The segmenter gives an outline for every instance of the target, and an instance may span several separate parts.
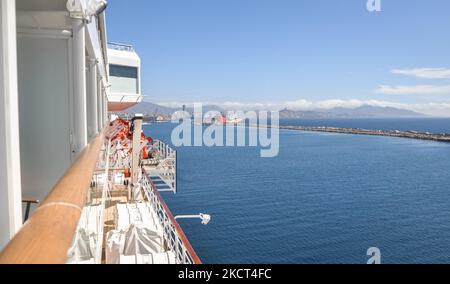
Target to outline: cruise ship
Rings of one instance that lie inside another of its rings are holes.
[[[0,263],[7,264],[201,264],[200,260],[177,221],[181,218],[198,218],[206,225],[211,217],[206,214],[174,216],[161,196],[164,191],[177,192],[177,152],[156,137],[147,137],[142,130],[142,115],[136,114],[128,118],[121,118],[115,115],[142,101],[141,78],[141,62],[138,54],[131,45],[108,42],[106,24],[107,0],[2,0],[0,6],[0,40],[2,51],[0,55],[0,115]]]

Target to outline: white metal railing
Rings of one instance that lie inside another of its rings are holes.
[[[109,171],[110,162],[111,140],[108,140],[105,144],[105,150],[103,159],[105,159],[104,181],[102,189],[101,208],[99,219],[97,223],[98,225],[98,236],[100,240],[97,240],[97,243],[95,253],[95,264],[101,264],[102,258],[103,237],[104,229],[105,212],[107,195],[110,190],[112,186],[111,179],[109,175],[110,169]]]
[[[155,140],[153,146],[154,150],[156,150],[159,155],[161,159],[165,159],[173,157],[176,153],[176,151],[166,144],[160,140]]]
[[[159,222],[163,229],[163,240],[164,244],[168,250],[174,252],[177,264],[201,264],[201,262],[185,235],[183,231],[174,217],[146,172],[144,170],[142,181],[141,183],[144,189],[144,191],[149,202],[157,216]]]
[[[112,42],[108,42],[108,48],[115,50],[122,51],[124,51],[135,52],[135,51],[132,45],[117,43]]]
[[[168,185],[171,187],[170,191],[177,192],[177,151],[171,148],[171,147],[160,140],[156,140],[153,145],[152,150],[156,152],[157,158],[160,161],[155,170],[155,171],[164,181]]]

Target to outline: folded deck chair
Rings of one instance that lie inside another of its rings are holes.
[[[121,255],[120,258],[120,263],[118,264],[176,264],[175,255],[173,252],[169,252],[165,253],[161,253],[144,255],[140,254],[129,256]]]

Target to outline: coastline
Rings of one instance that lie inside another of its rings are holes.
[[[353,128],[322,127],[316,127],[294,126],[279,126],[279,129],[292,130],[302,131],[317,132],[334,133],[356,135],[382,136],[389,137],[406,138],[411,139],[433,141],[450,143],[450,134],[439,134],[426,132],[408,131],[402,131],[396,130],[392,131],[388,130],[372,130]]]
[[[426,132],[410,131],[388,130],[373,130],[357,128],[344,128],[336,127],[314,126],[278,126],[277,128],[281,130],[290,130],[310,132],[335,133],[341,134],[356,135],[381,136],[387,137],[406,138],[410,139],[432,141],[439,142],[450,143],[450,133],[434,133]],[[274,126],[266,125],[248,125],[248,127],[267,128],[274,128]]]

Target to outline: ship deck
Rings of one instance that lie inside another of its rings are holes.
[[[167,145],[158,140],[149,145],[144,135],[134,136],[140,138],[140,143],[133,143],[130,134],[126,133],[128,123],[122,120],[124,128],[120,125],[113,127],[109,137],[113,137],[104,145],[91,185],[86,203],[69,256],[68,263],[137,264],[169,264],[200,263],[198,257],[172,214],[159,193],[167,190],[176,193],[176,152]],[[131,145],[139,150],[138,155],[140,162],[133,165],[132,159],[136,154]],[[131,169],[138,165],[136,173]]]

